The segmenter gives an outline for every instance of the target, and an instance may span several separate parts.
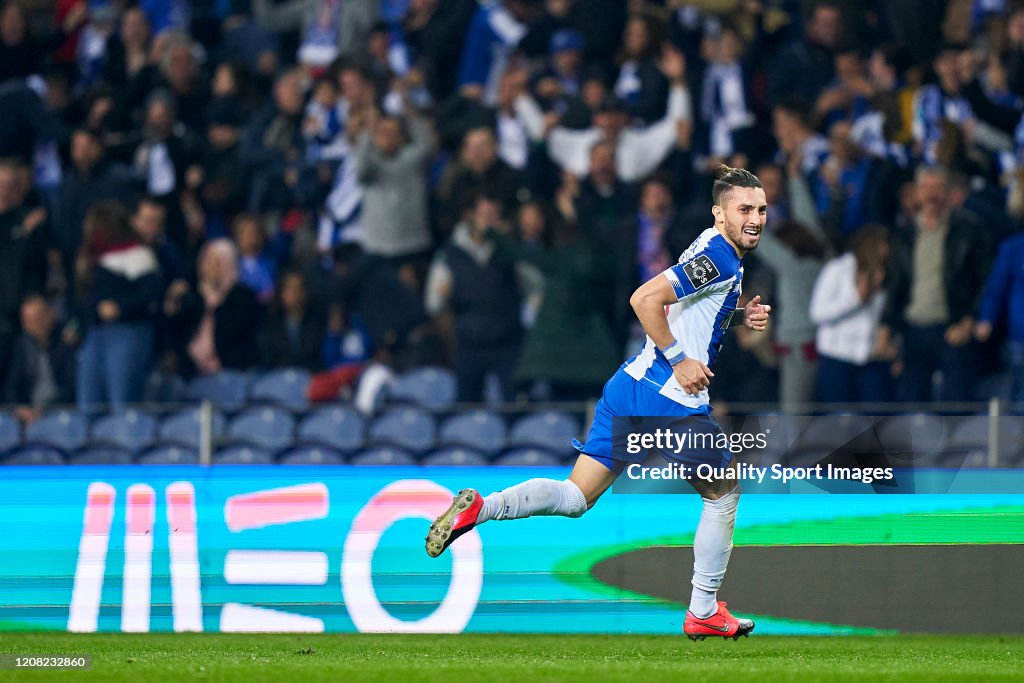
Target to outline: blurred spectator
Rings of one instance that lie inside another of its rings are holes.
[[[306,106],[303,127],[303,134],[306,140],[308,154],[311,161],[335,160],[344,156],[349,150],[345,134],[345,125],[348,107],[342,103],[339,82],[328,73],[317,79],[313,85],[312,96]]]
[[[238,253],[234,245],[227,239],[217,239],[205,244],[200,252],[198,262],[198,282],[196,291],[177,292],[165,302],[165,312],[171,320],[179,359],[185,369],[201,375],[213,374],[226,369],[247,370],[256,367],[260,360],[259,345],[253,341],[260,319],[260,309],[253,291],[239,281]]]
[[[414,64],[425,73],[428,87],[436,101],[444,101],[455,89],[464,36],[478,6],[475,0],[411,0],[401,27]]]
[[[270,0],[252,0],[253,14],[259,25],[266,30],[277,32],[301,30],[302,34],[297,59],[300,64],[315,69],[326,67],[338,56],[363,53],[366,47],[365,38],[379,13],[379,3],[368,0],[289,0],[280,3]]]
[[[194,193],[204,217],[204,234],[193,236],[196,238],[226,234],[230,218],[245,209],[248,184],[248,178],[240,144],[240,136],[245,117],[240,103],[231,97],[224,97],[213,100],[207,110],[206,144],[201,147],[196,168],[187,171],[185,180],[189,191]]]
[[[156,257],[151,249],[140,242],[133,229],[129,216],[119,203],[103,200],[90,208],[84,222],[84,242],[76,261],[76,285],[79,307],[78,322],[82,327],[82,343],[78,353],[77,380],[77,401],[81,410],[93,410],[107,403],[115,411],[123,410],[129,404],[139,402],[151,367],[155,340],[155,324],[162,288],[162,278]]]
[[[663,272],[676,262],[676,257],[699,235],[700,229],[685,226],[678,220],[679,216],[673,201],[672,190],[667,177],[663,175],[654,175],[641,185],[639,205],[634,229],[630,231],[635,238],[625,245],[622,254],[627,257],[631,255],[630,264],[633,288]]]
[[[286,262],[291,244],[291,233],[280,229],[269,241],[266,236],[262,217],[257,214],[244,213],[237,216],[232,227],[232,236],[239,253],[240,281],[255,292],[260,303],[267,304],[273,299],[278,270],[282,263]]]
[[[556,194],[556,202],[560,213],[568,220],[576,223],[586,240],[609,253],[622,255],[625,243],[633,237],[636,214],[636,187],[618,179],[616,173],[615,146],[605,140],[591,147],[589,173],[579,182],[573,174],[565,173],[562,186]],[[634,288],[632,263],[628,256],[620,259],[608,276],[594,283],[593,298],[599,303],[620,349],[624,347],[634,314],[627,301]]]
[[[177,34],[169,33],[162,36],[162,49],[160,53],[159,78],[154,87],[164,88],[173,96],[180,119],[193,132],[202,130],[205,123],[204,119],[205,107],[210,98],[209,85],[206,81],[198,56],[201,49],[187,34]]]
[[[262,211],[269,210],[284,211],[291,207],[292,195],[298,185],[301,166],[305,159],[305,144],[301,127],[304,102],[301,71],[294,69],[286,72],[275,81],[273,89],[273,103],[256,115],[245,132],[242,145],[243,160],[252,176],[248,205],[249,210]]]
[[[0,82],[14,78],[22,78],[35,74],[39,74],[49,52],[57,48],[85,22],[88,11],[88,6],[85,0],[76,3],[63,20],[57,31],[47,35],[36,35],[33,31],[24,5],[17,0],[6,0],[0,7]]]
[[[774,312],[772,329],[776,352],[779,357],[780,399],[784,412],[795,412],[796,406],[813,401],[817,364],[814,341],[815,326],[808,316],[812,288],[823,266],[828,243],[827,237],[814,224],[804,225],[794,221],[784,221],[772,231],[763,231],[756,252],[757,258],[772,269],[775,279]]]
[[[15,343],[5,384],[3,402],[18,405],[16,413],[23,422],[30,422],[37,418],[46,407],[55,404],[68,404],[74,400],[75,361],[73,348],[64,343],[56,326],[56,313],[41,295],[35,294],[26,297],[22,302],[20,315],[22,332]]]
[[[120,30],[108,39],[105,52],[106,56],[102,75],[105,82],[118,90],[130,88],[136,79],[142,77],[150,63],[150,49],[151,27],[145,13],[137,7],[126,8],[120,18]]]
[[[0,154],[0,158],[13,158],[30,165],[38,151],[39,144],[52,141],[58,137],[57,119],[48,109],[48,102],[36,91],[46,88],[37,78],[30,81],[9,80],[0,84]]]
[[[529,198],[525,174],[512,168],[498,156],[497,140],[492,129],[485,127],[471,129],[465,134],[457,163],[449,164],[438,188],[439,218],[441,235],[448,235],[464,209],[466,197],[473,197],[483,191],[501,201],[503,212],[510,212],[520,203]]]
[[[189,180],[195,181],[194,175],[200,170],[195,141],[179,122],[174,98],[166,90],[154,90],[148,98],[144,109],[145,115],[140,135],[128,143],[128,152],[137,182],[146,194],[159,200],[167,207],[171,238],[183,247],[187,242],[182,223],[182,199]]]
[[[886,301],[886,265],[889,255],[888,232],[883,226],[870,225],[862,228],[851,238],[849,251],[827,262],[814,284],[809,307],[810,320],[817,325],[816,345],[819,361],[817,384],[817,400],[823,402],[846,403],[887,401],[893,397],[890,364],[896,355],[896,348],[890,334],[881,331],[881,320]]]
[[[946,45],[938,52],[932,63],[936,83],[924,86],[918,92],[914,101],[913,132],[915,142],[925,162],[931,164],[937,162],[936,149],[942,134],[942,122],[947,121],[961,126],[974,121],[974,115],[969,104],[961,94],[962,83],[958,66],[959,50],[956,46]]]
[[[817,210],[824,218],[832,233],[844,239],[868,221],[874,190],[875,167],[871,158],[864,155],[851,139],[851,124],[845,120],[837,120],[829,130],[829,154],[823,161],[815,177],[813,186]]]
[[[371,131],[364,132],[358,142],[356,153],[356,176],[364,189],[361,221],[363,225],[363,246],[367,252],[384,257],[398,270],[411,267],[413,280],[420,289],[429,259],[432,241],[427,215],[426,180],[426,162],[435,142],[426,122],[415,116],[406,120],[407,132],[399,118],[385,116],[376,121]]]
[[[822,122],[822,127],[827,129],[837,121],[851,122],[867,113],[871,100],[875,94],[875,88],[868,79],[864,63],[859,50],[854,48],[845,48],[835,54],[835,78],[818,97],[815,106],[815,114]]]
[[[692,121],[689,93],[685,83],[686,65],[681,53],[666,49],[660,63],[661,70],[671,85],[665,118],[643,128],[627,128],[629,118],[623,104],[613,98],[607,98],[594,113],[592,128],[585,130],[573,130],[558,126],[550,130],[547,139],[549,156],[558,166],[578,176],[587,175],[590,149],[597,141],[606,140],[615,145],[618,175],[624,181],[635,181],[647,175],[661,164],[672,150],[679,135],[679,121]]]
[[[258,216],[254,214],[244,214],[236,218],[233,224],[232,236],[239,253],[239,281],[253,291],[261,303],[269,303],[274,296],[276,266],[264,252],[265,240],[263,229]]]
[[[533,92],[544,111],[553,111],[561,117],[565,117],[573,101],[582,94],[584,75],[583,51],[584,45],[582,34],[570,29],[562,29],[553,34],[550,41],[548,61],[543,69],[535,76]]]
[[[657,62],[664,43],[664,26],[648,14],[633,14],[625,24],[618,75],[612,91],[623,105],[625,111],[633,121],[644,124],[652,123],[664,117],[669,86],[668,80],[659,69]]]
[[[533,265],[544,278],[543,298],[535,320],[526,333],[514,379],[520,384],[542,383],[545,387],[540,398],[562,401],[583,400],[598,396],[608,373],[621,363],[621,347],[612,334],[602,310],[602,302],[592,296],[613,266],[614,252],[603,249],[582,238],[573,223],[559,218],[550,218],[543,224],[533,226],[546,231],[540,235],[526,234],[518,241],[511,236],[493,230],[491,234],[497,245],[496,255],[508,254],[523,264]],[[517,271],[520,283],[526,284],[522,268]],[[540,212],[546,218],[543,205],[533,204]]]
[[[794,157],[799,160],[797,171],[809,178],[817,171],[829,154],[828,141],[814,129],[809,120],[809,113],[805,102],[792,99],[782,99],[772,108],[773,131],[779,150],[777,161],[785,165],[789,165],[789,160]]]
[[[540,16],[541,9],[539,0],[498,0],[479,7],[471,22],[466,36],[459,66],[458,87],[465,96],[481,99],[486,105],[494,105],[497,101],[498,84],[512,53],[528,31],[528,23]]]
[[[84,128],[79,128],[72,134],[70,155],[71,163],[66,170],[61,186],[60,199],[60,211],[57,221],[57,239],[68,261],[72,260],[82,242],[82,226],[87,211],[94,202],[106,199],[129,204],[134,190],[130,170],[119,163],[105,159],[106,150],[103,142],[96,133]]]
[[[310,308],[306,280],[300,272],[286,271],[281,276],[279,288],[262,334],[263,365],[271,368],[298,367],[315,373],[323,367],[324,326]]]
[[[346,334],[341,330],[353,330],[361,339],[363,328],[368,335],[375,359],[399,371],[439,362],[440,350],[421,297],[407,286],[390,266],[385,265],[380,257],[364,253],[356,244],[342,244],[335,249],[332,277],[334,290],[332,303],[340,307],[343,319],[334,321],[333,332],[339,335],[338,340],[356,338]],[[327,356],[327,365],[335,365],[341,357],[351,354],[335,345]]]
[[[942,371],[941,401],[970,401],[975,357],[972,342],[973,319],[992,257],[990,234],[970,213],[951,211],[948,174],[942,168],[921,166],[916,171],[915,186],[918,211],[908,229],[894,235],[892,245],[893,267],[881,335],[901,334],[904,369],[901,385],[903,399],[907,401],[927,401],[933,398],[933,372]]]
[[[179,247],[168,240],[165,230],[166,208],[159,200],[148,196],[144,196],[136,202],[135,211],[132,217],[132,226],[139,241],[152,250],[158,261],[163,279],[164,288],[177,281],[185,278],[187,274],[183,255]]]
[[[43,227],[47,218],[45,209],[26,206],[26,188],[23,179],[26,170],[15,161],[0,161],[0,302],[0,318],[16,329],[21,299],[28,293],[43,291],[47,271],[46,258],[47,238]]]
[[[989,275],[983,293],[974,330],[974,337],[981,342],[988,342],[992,337],[995,326],[1005,321],[1007,329],[1006,349],[1011,375],[1010,400],[1018,403],[1024,401],[1024,314],[1019,307],[1009,305],[1013,301],[1017,301],[1024,292],[1024,271],[1020,265],[1024,260],[1024,235],[1015,235],[1002,243],[998,251],[992,271]]]
[[[32,210],[24,206],[24,194],[19,182],[20,167],[15,161],[0,162],[0,380],[10,366],[8,361],[19,326],[19,309],[25,296],[31,293],[41,293],[44,289],[47,271],[47,240],[44,225],[46,218],[46,211],[39,208]]]
[[[734,27],[724,26],[719,34],[707,36],[705,50],[710,61],[703,73],[698,105],[701,143],[699,147],[703,153],[717,160],[724,160],[740,150],[750,150],[758,146],[754,129],[756,119],[753,110],[754,101],[751,79],[751,68],[744,56],[744,46]]]
[[[797,97],[809,102],[814,100],[833,78],[835,50],[843,43],[843,16],[838,3],[825,1],[813,5],[804,24],[804,37],[793,40],[782,48],[773,65],[767,85],[769,98],[775,103],[785,96]]]
[[[498,198],[479,194],[467,210],[464,219],[456,227],[450,240],[439,251],[431,265],[426,288],[426,308],[434,317],[450,311],[454,326],[454,364],[457,377],[459,401],[478,402],[483,400],[486,378],[492,374],[497,377],[503,399],[510,400],[513,392],[513,376],[519,355],[522,333],[520,318],[521,297],[514,259],[507,253],[496,251],[494,242],[485,238],[489,230],[507,231]]]

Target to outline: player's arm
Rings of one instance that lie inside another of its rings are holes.
[[[696,359],[687,357],[680,344],[674,337],[668,324],[665,310],[666,306],[676,303],[679,299],[675,285],[663,272],[640,286],[630,298],[630,303],[645,331],[673,368],[673,373],[681,387],[688,393],[695,395],[710,384],[710,379],[715,375],[708,366]]]

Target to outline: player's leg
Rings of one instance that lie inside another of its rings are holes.
[[[689,609],[698,618],[710,617],[717,609],[717,592],[724,578],[731,553],[733,533],[740,493],[735,481],[720,480],[712,482],[696,481],[692,482],[702,498],[703,508],[694,539],[694,567],[691,598]]]
[[[615,414],[629,415],[623,411],[623,394],[635,390],[635,381],[620,370],[606,385],[602,397],[597,404],[586,444],[573,443],[580,453],[569,477],[564,480],[535,478],[484,497],[472,489],[461,489],[449,508],[431,524],[426,540],[426,552],[436,558],[460,536],[482,523],[493,520],[510,520],[538,516],[561,516],[577,518],[583,515],[611,485],[621,468],[612,458],[612,422]]]
[[[717,600],[717,594],[725,575],[732,549],[732,542],[740,491],[735,479],[724,478],[709,482],[697,480],[692,483],[702,497],[703,508],[694,539],[694,563],[691,598],[683,631],[693,639],[702,638],[709,635],[716,636],[736,637],[749,634],[755,626],[751,620],[734,618],[722,603]],[[737,462],[733,459],[728,467],[734,468]]]
[[[582,516],[612,484],[617,475],[591,456],[580,454],[570,476],[564,480],[534,478],[484,497],[471,488],[459,491],[452,504],[431,526],[426,539],[426,550],[430,556],[437,557],[459,537],[484,522],[520,519],[537,516],[561,516],[575,518]]]
[[[538,516],[555,516],[578,517],[583,515],[611,485],[617,475],[597,460],[585,454],[580,454],[568,479],[558,480],[539,478],[529,480],[520,484],[485,496],[478,524],[490,520],[507,520]]]

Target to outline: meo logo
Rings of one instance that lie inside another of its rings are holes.
[[[441,605],[431,614],[415,622],[396,619],[379,603],[373,585],[372,558],[383,534],[393,524],[405,518],[421,518],[431,521],[451,502],[452,492],[430,480],[401,480],[389,484],[375,494],[357,513],[344,543],[341,568],[342,600],[357,630],[365,632],[462,632],[477,607],[483,579],[482,543],[478,531],[472,531],[450,550],[453,556],[453,576]],[[193,484],[184,481],[167,485],[165,493],[168,525],[173,624],[174,631],[203,631],[203,620],[195,495]],[[68,622],[68,631],[96,632],[116,495],[114,487],[103,481],[89,485]],[[150,626],[152,562],[156,493],[148,484],[134,484],[127,489],[121,631],[149,632]],[[224,518],[229,531],[237,532],[328,517],[329,495],[326,484],[319,482],[230,496],[224,506]],[[230,549],[224,560],[224,580],[233,585],[326,585],[328,577],[328,560],[326,552]],[[323,632],[324,620],[295,613],[229,602],[221,609],[219,630],[223,632]]]

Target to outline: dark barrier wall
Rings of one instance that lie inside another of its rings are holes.
[[[5,468],[0,490],[0,628],[90,631],[209,631],[606,632],[677,633],[689,592],[692,538],[701,506],[696,495],[608,495],[581,519],[544,518],[482,525],[435,561],[422,548],[428,520],[448,505],[452,491],[470,485],[488,493],[533,476],[565,477],[566,469],[128,466]],[[721,596],[738,612],[755,616],[760,633],[874,633],[882,631],[1024,632],[1020,567],[1024,565],[1024,495],[1003,492],[1024,490],[1024,471],[970,472],[971,490],[992,484],[990,494],[962,493],[903,495],[849,495],[745,495],[740,504],[735,553]]]

